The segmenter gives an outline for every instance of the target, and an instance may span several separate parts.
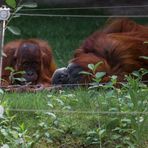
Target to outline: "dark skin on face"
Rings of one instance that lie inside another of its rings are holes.
[[[60,68],[55,71],[52,77],[52,84],[82,84],[90,82],[91,78],[92,80],[91,76],[85,75],[81,73],[84,71],[91,72],[88,67],[88,64],[93,63],[91,64],[95,64],[99,61],[102,62],[99,67],[98,71],[104,71],[106,69],[106,73],[108,71],[107,69],[111,69],[108,66],[107,62],[105,61],[101,58],[99,58],[93,54],[92,53],[90,54],[86,53],[88,54],[83,54],[78,57],[74,58],[69,64],[66,68]],[[82,64],[79,64],[80,63]]]
[[[41,52],[39,46],[32,43],[25,43],[21,45],[18,50],[15,56],[17,58],[15,59],[17,62],[15,68],[18,71],[24,71],[25,73],[24,72],[23,76],[26,81],[27,82],[31,82],[33,84],[37,81],[40,74],[40,66],[38,65],[41,65]]]
[[[67,67],[66,69],[66,67],[57,69],[53,75],[52,78],[52,84],[70,84],[79,83],[81,80],[81,76],[80,72],[83,71],[83,68],[80,66],[76,64],[72,63],[70,63]]]

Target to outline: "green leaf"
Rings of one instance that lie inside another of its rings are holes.
[[[147,60],[148,60],[148,57],[146,56],[140,56],[140,58]]]
[[[98,67],[104,62],[101,61],[96,64],[95,65],[93,71],[94,69],[94,73]]]
[[[56,115],[55,114],[51,112],[47,112],[46,114],[50,116],[54,119],[56,119]]]
[[[37,7],[37,3],[33,2],[27,2],[21,5],[24,7],[30,8],[34,8]]]
[[[95,65],[93,64],[88,64],[88,68],[91,70],[94,70]]]
[[[102,78],[105,74],[106,76],[106,72],[98,72],[95,74],[95,78],[98,79]]]
[[[6,67],[5,70],[10,70],[8,71],[14,72],[14,69],[11,67]]]
[[[56,98],[58,99],[54,99],[62,106],[64,105],[64,102],[60,99]]]
[[[114,140],[118,140],[117,139],[121,138],[121,135],[117,134],[114,135],[113,134],[111,138]]]
[[[26,79],[24,78],[16,78],[14,79],[20,82],[26,82]]]
[[[19,74],[23,74],[21,75],[25,74],[25,71],[15,71],[14,75],[15,73],[15,75]]]
[[[8,135],[8,131],[7,133],[6,129],[2,128],[0,132],[1,132],[1,134],[7,137]]]
[[[107,131],[105,129],[101,129],[99,132],[99,136],[101,136]]]
[[[116,80],[117,78],[117,76],[116,75],[112,75],[111,78],[112,80]]]
[[[148,41],[145,41],[144,44],[148,44]]]
[[[87,132],[87,134],[88,136],[92,136],[97,135],[96,131],[91,131]]]
[[[113,107],[109,109],[109,112],[117,112],[119,110],[117,108],[113,108]]]
[[[136,148],[134,144],[129,141],[126,141],[126,142],[129,146],[128,147],[132,148]]]
[[[71,106],[65,106],[61,109],[66,110],[71,110]]]
[[[0,94],[3,94],[4,92],[0,87]]]
[[[20,126],[20,129],[24,131],[25,130],[25,126],[23,122]]]
[[[125,122],[130,124],[131,123],[131,119],[125,118],[121,119],[121,122]]]
[[[112,75],[111,78],[112,85],[113,83],[114,85],[117,81],[117,76],[116,75]]]
[[[14,0],[5,0],[6,4],[11,7],[14,8],[16,8],[16,1]]]
[[[93,81],[99,83],[101,80],[102,79],[92,78]]]
[[[20,29],[16,27],[13,26],[9,26],[7,27],[10,32],[11,32],[15,35],[20,35],[21,33]]]
[[[53,108],[53,105],[49,102],[48,101],[48,106],[51,108]]]
[[[23,5],[21,5],[17,7],[15,12],[17,12],[23,8]]]
[[[137,77],[140,77],[140,75],[139,71],[133,71],[132,74],[133,75]]]
[[[82,72],[79,72],[79,74],[90,75],[92,75],[92,73],[84,71],[80,71]]]

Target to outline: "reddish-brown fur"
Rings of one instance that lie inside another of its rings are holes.
[[[89,70],[87,66],[87,65],[91,63],[95,64],[99,62],[99,61],[103,61],[104,63],[96,70],[98,71],[102,71],[106,72],[106,76],[103,80],[104,82],[109,80],[110,75],[117,75],[118,77],[118,81],[123,81],[124,75],[130,73],[135,70],[142,68],[148,69],[148,60],[143,60],[145,59],[140,58],[140,56],[148,56],[148,44],[143,42],[148,41],[148,26],[143,26],[138,24],[133,21],[126,19],[118,19],[114,21],[113,21],[101,31],[98,31],[94,33],[86,39],[82,45],[75,51],[74,58],[69,62],[75,63],[81,66],[87,71]],[[145,79],[148,79],[148,77],[145,77]]]
[[[6,85],[12,84],[11,83],[9,79],[10,71],[6,70],[5,71],[5,67],[11,67],[16,70],[19,71],[19,70],[23,70],[20,64],[20,66],[19,66],[16,64],[22,60],[21,58],[21,54],[23,53],[19,53],[19,49],[21,48],[22,44],[29,43],[33,44],[34,45],[39,47],[40,53],[39,57],[33,57],[32,55],[32,59],[34,59],[34,61],[41,60],[41,64],[39,66],[38,64],[40,72],[38,74],[39,78],[37,79],[36,84],[42,84],[46,86],[50,84],[52,74],[53,74],[56,68],[56,65],[53,57],[51,48],[49,47],[48,43],[42,40],[36,39],[30,39],[26,40],[18,40],[7,43],[4,47],[4,52],[6,55],[6,57],[3,57],[2,75],[2,79],[6,80],[1,82],[4,82],[1,84]],[[20,61],[16,61],[19,60],[20,60]],[[18,56],[19,54],[19,58]]]

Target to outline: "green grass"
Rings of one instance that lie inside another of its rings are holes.
[[[34,94],[32,93],[27,94],[25,93],[18,94],[14,93],[5,93],[5,99],[3,102],[8,110],[6,118],[8,121],[9,128],[13,131],[15,128],[18,135],[23,133],[26,129],[27,133],[21,136],[26,139],[26,143],[23,143],[29,146],[29,137],[28,140],[25,136],[31,137],[33,141],[37,141],[35,147],[39,144],[43,145],[46,147],[50,146],[55,147],[62,146],[73,147],[75,144],[77,148],[82,146],[87,147],[99,147],[100,145],[105,148],[111,148],[117,146],[125,148],[129,146],[144,148],[144,142],[148,141],[147,137],[148,131],[147,125],[148,121],[147,114],[143,114],[148,111],[147,104],[148,89],[144,86],[140,86],[138,82],[134,80],[130,80],[128,84],[124,88],[120,89],[106,89],[105,88],[96,89],[78,88],[74,90],[68,89],[61,91],[52,91],[50,92],[46,91]],[[10,122],[7,118],[13,115],[17,116]],[[14,145],[15,141],[8,139],[10,145]],[[1,128],[5,130],[5,124],[1,122]],[[23,123],[24,128],[20,130],[19,128]],[[99,113],[100,112],[110,112],[105,114]],[[6,131],[8,135],[12,135],[7,131]],[[36,138],[41,135],[40,139]],[[8,142],[4,137],[4,141]],[[140,113],[133,113],[135,112],[142,112]],[[119,112],[124,114],[117,113]],[[16,111],[12,109],[16,109]]]
[[[140,83],[130,80],[129,85],[121,89],[110,89],[106,90],[105,88],[91,90],[84,88],[59,90],[55,91],[46,91],[35,93],[5,93],[2,102],[6,109],[5,115],[5,119],[0,119],[0,146],[7,143],[11,148],[22,147],[31,147],[30,143],[37,143],[32,147],[39,148],[44,148],[49,147],[53,148],[62,147],[81,147],[96,148],[101,147],[106,148],[119,147],[123,148],[132,147],[146,148],[148,140],[147,136],[148,134],[148,121],[147,114],[99,114],[95,112],[99,112],[143,112],[147,111],[148,90],[147,87],[139,87]],[[66,18],[40,17],[20,17],[12,20],[9,24],[19,27],[22,33],[20,36],[16,36],[7,31],[6,30],[5,42],[7,42],[15,39],[26,38],[40,38],[48,41],[52,48],[56,60],[59,67],[66,66],[69,60],[73,55],[74,50],[79,47],[83,40],[90,34],[103,26],[107,19],[108,18]],[[136,18],[135,20],[140,23],[144,24],[148,22],[148,18]],[[16,144],[21,138],[25,139],[24,143],[20,144]],[[49,114],[44,114],[47,110]],[[3,98],[1,94],[0,99]],[[13,111],[10,109],[17,109]],[[13,119],[12,116],[16,116]]]
[[[59,66],[65,66],[68,62],[72,56],[73,54],[74,49],[78,48],[83,39],[90,34],[95,30],[102,26],[105,20],[105,19],[98,20],[90,18],[91,19],[86,19],[68,18],[59,18],[41,17],[39,20],[38,17],[20,17],[22,18],[13,19],[11,23],[15,26],[16,26],[20,28],[22,33],[21,36],[16,36],[8,32],[6,32],[5,42],[9,42],[8,41],[20,38],[40,38],[48,41],[52,48],[54,53],[54,55]]]
[[[46,40],[51,46],[53,50],[54,56],[59,67],[67,65],[68,61],[72,58],[74,50],[79,47],[79,46],[87,36],[88,36],[93,32],[97,30],[102,27],[105,23],[107,19],[108,18],[64,18],[44,17],[29,17],[23,16],[21,17],[12,19],[12,20],[9,25],[12,25],[17,27],[21,29],[22,34],[19,36],[14,35],[8,31],[6,31],[5,42],[7,42],[15,39],[26,38],[40,38]],[[148,19],[147,18],[141,19],[143,18],[137,18],[136,21],[143,24],[147,23]]]

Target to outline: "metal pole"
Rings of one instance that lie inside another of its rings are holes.
[[[10,15],[10,9],[8,8],[5,7],[7,6],[2,6],[0,9],[0,87],[2,83],[2,68],[3,54],[4,39],[4,38],[6,26],[5,25],[6,19],[7,21]]]
[[[0,34],[0,85],[1,87],[2,77],[2,66],[3,52],[4,41],[5,29],[5,21],[6,20],[2,21],[1,26],[3,27],[0,27],[1,28],[0,31],[1,29]]]

